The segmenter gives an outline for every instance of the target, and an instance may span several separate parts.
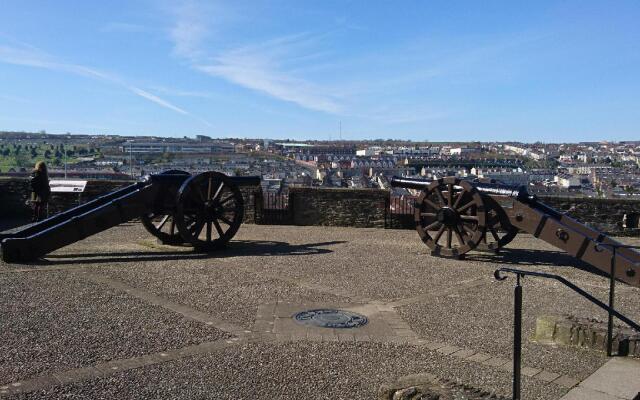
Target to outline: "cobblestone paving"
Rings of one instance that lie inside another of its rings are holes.
[[[464,261],[432,257],[413,231],[318,227],[244,226],[226,251],[207,256],[154,243],[140,226],[129,223],[63,249],[32,265],[0,265],[0,323],[4,329],[0,347],[0,395],[33,398],[250,398],[371,399],[382,384],[404,375],[424,372],[501,395],[509,395],[511,362],[512,282],[494,282],[492,272],[499,265],[512,265],[561,274],[601,297],[606,294],[607,280],[579,269],[584,266],[528,235],[518,236],[508,251],[498,256],[474,252]],[[523,390],[527,399],[556,399],[607,361],[602,354],[591,351],[544,346],[524,340]],[[567,312],[582,317],[603,316],[582,299],[550,281],[525,280],[524,338],[531,336],[536,315]],[[341,330],[299,325],[290,318],[295,312],[323,307],[343,309],[365,315],[369,321],[365,327]],[[640,290],[619,286],[617,305],[637,320]]]

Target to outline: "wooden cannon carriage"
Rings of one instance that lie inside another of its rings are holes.
[[[493,182],[471,182],[452,177],[447,177],[431,181],[411,178],[392,177],[391,186],[421,190],[416,202],[414,216],[417,231],[424,243],[432,250],[432,254],[460,258],[473,249],[497,251],[511,241],[519,231],[527,232],[608,274],[612,257],[615,253],[615,278],[635,286],[640,286],[640,253],[630,248],[613,248],[620,243],[542,203],[533,195],[529,194],[524,186],[510,186]]]
[[[174,245],[186,243],[201,251],[215,250],[225,245],[237,232],[244,217],[244,202],[239,186],[246,185],[259,185],[261,177],[229,177],[219,172],[207,172],[192,176],[185,171],[171,170],[161,174],[148,176],[141,181],[110,193],[15,232],[0,235],[2,259],[7,262],[22,262],[34,260],[50,252],[135,218],[140,218],[146,229],[163,243]]]

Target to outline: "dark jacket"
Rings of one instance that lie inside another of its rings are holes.
[[[32,190],[31,199],[34,202],[38,202],[47,203],[50,193],[50,188],[48,179],[46,175],[39,171],[34,171],[31,175],[31,186]]]

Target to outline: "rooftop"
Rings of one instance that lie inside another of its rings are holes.
[[[243,225],[228,249],[210,256],[192,253],[189,248],[161,246],[138,224],[126,224],[59,250],[37,265],[0,265],[0,319],[3,329],[0,351],[0,396],[22,388],[32,399],[71,396],[82,398],[156,398],[373,399],[380,385],[399,376],[424,372],[504,395],[510,395],[514,281],[496,282],[492,272],[501,264],[560,274],[605,300],[608,287],[607,279],[584,271],[577,261],[529,235],[520,234],[501,255],[472,252],[465,261],[432,257],[414,231],[325,227]],[[531,343],[536,315],[561,314],[607,319],[603,311],[554,282],[527,277],[524,282],[523,399],[557,399],[608,361],[603,352]],[[369,317],[365,327],[342,330],[301,326],[290,319],[295,312],[323,307],[350,310]],[[616,307],[636,321],[640,319],[639,289],[619,284]],[[629,243],[640,244],[640,239],[627,239]]]

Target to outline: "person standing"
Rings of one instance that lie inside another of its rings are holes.
[[[46,206],[51,192],[49,182],[46,164],[42,161],[35,163],[35,167],[31,175],[31,188],[32,190],[31,199],[33,207],[33,213],[32,222],[36,222],[42,220],[46,214]]]

